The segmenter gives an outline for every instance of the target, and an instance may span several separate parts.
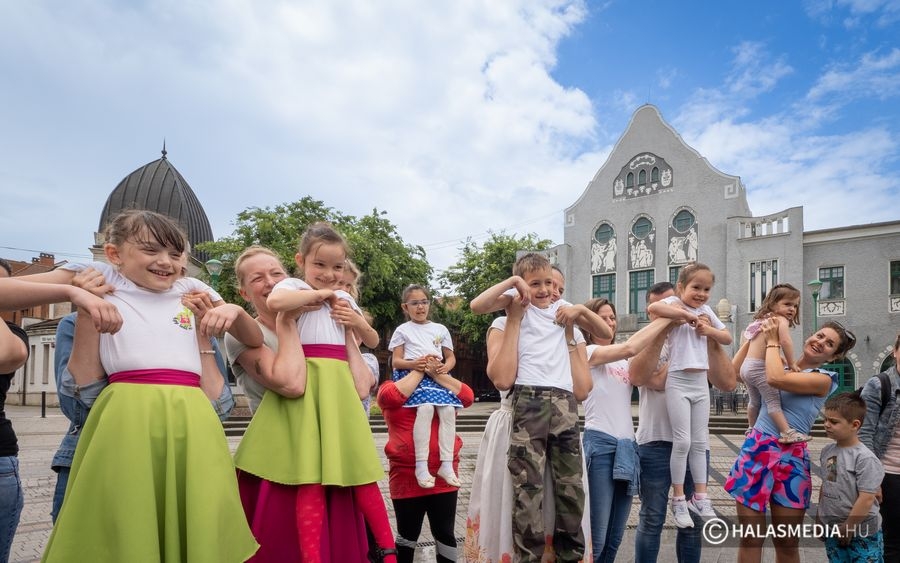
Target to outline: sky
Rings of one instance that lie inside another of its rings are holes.
[[[183,174],[203,204],[216,237],[228,236],[239,211],[294,201],[308,195],[344,213],[359,216],[383,210],[406,243],[423,247],[437,272],[453,264],[466,240],[481,243],[492,233],[533,234],[563,243],[563,210],[579,199],[642,103],[653,103],[684,140],[724,173],[741,176],[753,214],[764,215],[802,204],[806,230],[900,219],[900,0],[714,2],[531,0],[377,1],[364,0],[78,1],[0,1],[0,256],[23,261],[47,251],[60,260],[85,261],[107,196],[127,173],[158,158],[165,139],[169,161]]]

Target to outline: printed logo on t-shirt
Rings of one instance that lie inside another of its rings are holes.
[[[187,307],[183,307],[173,318],[172,320],[174,324],[185,330],[192,330],[193,326],[192,325],[193,313]]]
[[[832,456],[826,459],[825,466],[825,480],[831,482],[836,482],[837,478],[837,456]]]
[[[441,335],[435,335],[433,339],[433,346],[434,346],[436,350],[440,350],[442,341],[443,340]]]

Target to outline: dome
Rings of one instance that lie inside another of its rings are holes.
[[[214,240],[208,218],[200,202],[187,182],[174,166],[166,159],[167,152],[164,144],[161,158],[138,168],[122,179],[109,196],[103,208],[99,223],[98,233],[102,233],[110,219],[122,211],[135,208],[154,211],[174,218],[186,230],[193,251],[197,244]],[[207,258],[205,253],[192,251],[192,256],[201,262],[205,262]]]

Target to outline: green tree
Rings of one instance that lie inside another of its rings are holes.
[[[360,305],[371,313],[375,319],[375,327],[382,336],[404,321],[399,303],[402,288],[411,283],[425,283],[432,274],[432,268],[427,262],[424,249],[404,242],[391,222],[385,218],[386,212],[375,210],[359,218],[339,212],[308,196],[296,202],[280,204],[272,208],[251,207],[238,214],[233,233],[216,241],[197,245],[199,249],[223,261],[224,268],[219,280],[219,290],[226,301],[247,305],[238,294],[233,262],[243,249],[254,244],[265,246],[276,252],[290,273],[296,268],[294,259],[301,235],[310,223],[327,220],[345,236],[351,249],[351,257],[362,271]]]
[[[493,319],[493,315],[474,315],[468,305],[476,296],[489,287],[511,276],[513,265],[516,259],[516,252],[520,250],[546,250],[554,244],[549,239],[540,239],[535,233],[519,236],[490,232],[490,238],[481,245],[469,240],[460,251],[461,256],[457,262],[442,273],[438,278],[443,286],[451,288],[449,293],[453,297],[448,297],[435,304],[435,318],[447,326],[455,328],[461,336],[474,345],[484,345],[486,333]]]

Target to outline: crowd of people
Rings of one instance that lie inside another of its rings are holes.
[[[328,223],[313,223],[300,237],[294,279],[272,250],[251,245],[233,262],[238,289],[253,315],[186,273],[189,244],[183,230],[167,216],[133,209],[114,218],[106,228],[105,262],[67,265],[48,273],[0,281],[0,308],[7,310],[67,300],[78,308],[58,325],[55,372],[61,408],[72,423],[52,463],[58,477],[52,511],[54,526],[43,561],[256,561],[411,561],[427,515],[438,561],[459,561],[455,527],[460,479],[456,413],[474,402],[473,390],[454,376],[456,360],[450,330],[430,318],[431,295],[424,283],[409,285],[398,298],[407,322],[397,327],[389,341],[392,369],[380,386],[378,361],[360,347],[375,349],[381,338],[358,301],[361,273],[351,260],[346,239]],[[649,323],[625,340],[617,339],[616,305],[602,298],[575,305],[563,299],[565,280],[544,255],[528,252],[514,263],[510,277],[486,289],[469,304],[475,314],[499,313],[487,333],[487,376],[502,395],[480,442],[466,515],[465,561],[614,561],[636,496],[641,500],[633,554],[638,562],[657,561],[663,526],[670,511],[677,530],[675,553],[680,562],[700,561],[703,523],[717,517],[707,489],[709,457],[709,384],[729,392],[740,378],[750,389],[749,429],[724,486],[734,500],[740,526],[789,525],[801,524],[811,503],[812,481],[808,444],[813,423],[822,413],[831,443],[821,452],[822,481],[816,518],[827,531],[824,550],[831,561],[900,561],[900,409],[900,373],[895,365],[854,393],[835,394],[839,377],[821,366],[842,359],[856,343],[853,333],[834,321],[825,322],[795,350],[788,330],[799,322],[799,291],[785,283],[771,288],[732,358],[726,351],[733,337],[707,304],[716,277],[707,266],[694,262],[682,268],[677,284],[658,283],[647,292]],[[0,329],[0,440],[0,560],[6,562],[23,504],[15,434],[2,409],[13,372],[28,358],[27,338],[21,328],[6,322]],[[233,457],[220,424],[235,406],[226,374],[226,357],[246,393],[254,416]],[[374,396],[388,427],[386,453],[394,530],[377,482],[385,477],[368,421],[369,400]],[[765,533],[740,537],[740,561],[760,561]],[[799,561],[798,536],[773,538],[778,561]],[[631,397],[639,388],[638,428],[633,427]],[[579,404],[584,412],[584,432],[579,431]],[[892,353],[900,361],[900,334]]]

